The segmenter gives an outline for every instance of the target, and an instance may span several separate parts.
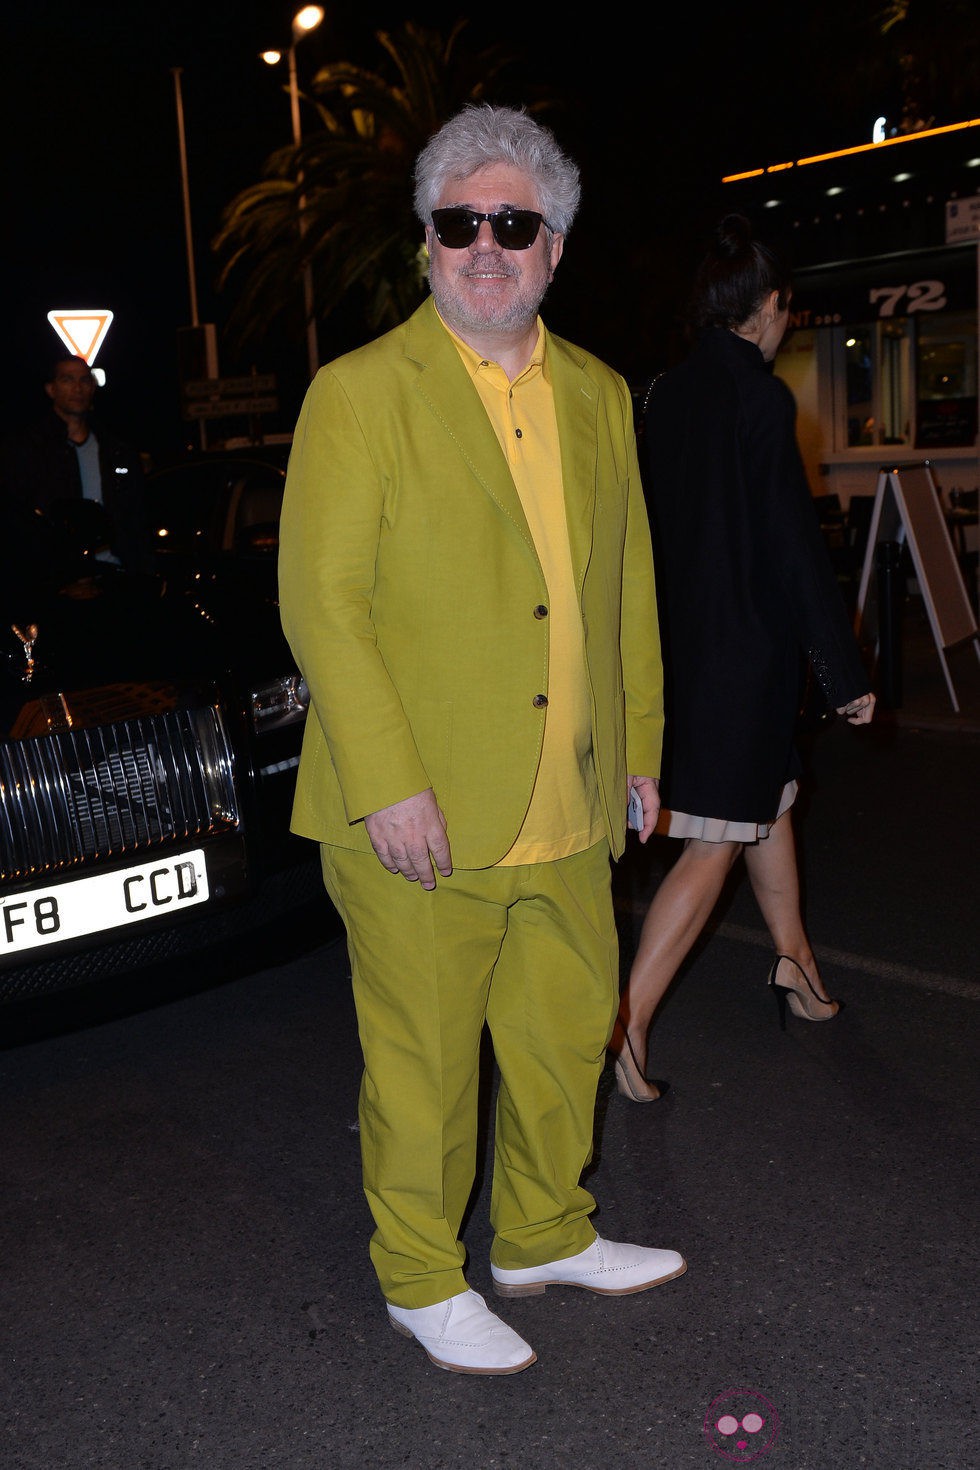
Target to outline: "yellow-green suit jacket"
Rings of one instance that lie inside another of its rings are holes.
[[[480,397],[429,298],[406,323],[318,371],[300,413],[290,457],[281,525],[280,602],[283,629],[312,694],[291,820],[294,831],[321,842],[370,852],[363,816],[430,787],[445,814],[455,867],[476,868],[494,865],[513,844],[530,800],[547,711],[534,701],[548,690],[548,593],[514,483]],[[610,852],[618,858],[625,843],[627,774],[658,776],[662,737],[662,676],[650,535],[640,483],[629,391],[621,376],[587,353],[549,334],[546,353],[556,408],[571,555],[583,620],[596,769]]]

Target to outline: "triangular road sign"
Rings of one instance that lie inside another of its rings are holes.
[[[47,319],[70,352],[85,359],[89,366],[93,364],[99,349],[113,319],[113,311],[106,309],[61,309],[48,312]]]

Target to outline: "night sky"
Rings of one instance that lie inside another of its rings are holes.
[[[99,407],[118,429],[157,455],[194,440],[196,431],[179,419],[175,367],[176,331],[191,320],[173,70],[180,66],[200,320],[221,324],[230,307],[214,290],[215,264],[208,247],[225,203],[260,175],[265,157],[292,137],[284,65],[274,71],[257,59],[260,48],[287,45],[294,6],[259,0],[178,0],[148,8],[102,0],[83,5],[37,0],[27,12],[5,17],[2,90],[5,198],[0,225],[8,313],[2,427],[43,406],[43,367],[59,343],[45,316],[52,306],[109,307],[117,314],[97,360],[108,376]],[[645,311],[675,292],[723,173],[805,150],[862,141],[877,109],[855,98],[852,112],[825,117],[806,88],[814,70],[788,6],[772,1],[702,21],[687,39],[663,41],[661,12],[589,31],[560,10],[534,6],[525,22],[515,5],[467,28],[476,46],[502,40],[524,52],[529,76],[549,80],[570,102],[550,123],[583,170],[583,205],[545,313],[551,326],[603,355],[630,377],[646,371]],[[406,18],[445,31],[461,12],[454,6],[373,6],[346,2],[328,5],[325,24],[298,46],[301,85],[327,59],[345,58],[375,67],[384,64],[373,34]],[[296,343],[265,348],[255,366],[279,374],[285,414],[291,421],[305,382],[304,346]]]

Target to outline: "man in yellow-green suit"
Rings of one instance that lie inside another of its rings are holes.
[[[359,1108],[364,1188],[375,1224],[370,1251],[393,1328],[418,1341],[437,1366],[464,1373],[513,1374],[535,1362],[535,1352],[467,1284],[460,1227],[475,1178],[481,1033],[488,1026],[499,1076],[491,1205],[491,1281],[498,1296],[523,1296],[570,1284],[612,1296],[646,1290],[686,1270],[678,1252],[601,1239],[588,1219],[596,1204],[579,1180],[591,1153],[596,1091],[616,1013],[619,973],[609,863],[623,852],[630,788],[642,801],[641,841],[656,825],[662,718],[662,681],[652,558],[626,384],[607,365],[548,332],[538,314],[580,199],[579,173],[549,131],[518,110],[475,105],[454,116],[430,141],[415,164],[415,208],[425,229],[431,296],[404,325],[319,370],[296,425],[281,522],[280,592],[283,627],[312,695],[294,805],[293,829],[320,843],[325,885],[346,926],[364,1067]]]

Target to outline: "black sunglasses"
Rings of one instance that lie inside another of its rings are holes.
[[[522,209],[514,209],[483,213],[463,207],[450,207],[432,210],[432,222],[439,243],[450,249],[463,249],[473,244],[484,221],[489,222],[495,242],[506,250],[526,250],[534,244],[542,222],[550,229],[539,212]]]

